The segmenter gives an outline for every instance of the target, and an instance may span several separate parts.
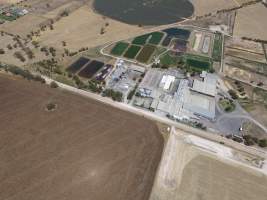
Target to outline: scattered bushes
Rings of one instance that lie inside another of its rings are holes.
[[[267,139],[259,139],[256,137],[254,137],[250,135],[245,135],[243,136],[244,142],[244,144],[248,146],[252,146],[253,145],[258,144],[258,146],[263,148],[267,147]]]
[[[88,87],[89,90],[95,93],[101,93],[103,90],[102,86],[101,85],[100,86],[98,82],[94,80],[91,80],[87,83],[89,84]]]
[[[79,77],[76,75],[74,76],[73,77],[73,81],[74,79],[76,86],[77,84],[78,89],[85,89],[86,87],[86,86],[83,81],[81,81]]]
[[[255,144],[255,141],[251,135],[245,135],[243,136],[244,142],[244,144],[248,146],[251,146]]]
[[[267,147],[267,140],[265,139],[261,139],[260,141],[259,139],[258,145],[263,148]]]
[[[238,97],[237,93],[233,90],[229,90],[228,92],[232,98],[233,99],[238,99]]]
[[[50,83],[50,87],[53,88],[58,88],[59,87],[57,83],[53,81]]]
[[[5,54],[5,53],[4,49],[0,49],[0,54]]]
[[[127,97],[127,100],[131,100],[133,97],[137,89],[137,85],[133,90],[130,91]]]
[[[31,74],[28,70],[25,70],[15,66],[6,66],[4,67],[3,67],[6,71],[11,73],[15,75],[19,75],[28,80],[31,80],[43,83],[45,83],[45,79],[44,79],[40,76],[39,75],[35,75]]]
[[[48,103],[46,106],[46,110],[49,111],[54,111],[56,108],[56,104],[54,103]]]
[[[18,59],[22,62],[25,62],[26,60],[24,56],[23,56],[21,52],[17,51],[14,53],[14,57]]]
[[[112,99],[112,100],[120,102],[122,101],[122,98],[123,96],[121,92],[118,92],[111,89],[107,89],[103,92],[103,96],[107,97],[111,97]]]

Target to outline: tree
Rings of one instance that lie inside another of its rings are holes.
[[[254,145],[254,139],[253,141],[252,136],[248,135],[244,135],[243,138],[245,140],[244,143],[245,145],[250,146]]]
[[[233,99],[238,99],[238,95],[237,94],[234,90],[230,89],[228,92]]]
[[[50,26],[50,30],[54,30],[54,28],[53,24],[50,24],[49,28]]]
[[[36,48],[38,48],[40,46],[38,42],[36,41],[32,41],[32,45]]]
[[[69,12],[66,10],[61,13],[61,17],[65,17],[69,16]]]
[[[262,87],[263,86],[263,82],[259,82],[257,85],[257,86]]]
[[[58,88],[59,87],[57,83],[53,81],[50,83],[50,87],[53,88]]]
[[[100,33],[102,36],[105,32],[105,30],[103,26],[100,31]]]
[[[26,60],[22,54],[22,53],[17,51],[17,52],[14,53],[14,57],[18,58],[21,62],[25,62]]]
[[[13,48],[11,44],[8,44],[7,47],[9,50],[12,50]]]
[[[262,139],[260,140],[259,141],[259,146],[263,148],[267,147],[267,140],[266,139]]]
[[[212,68],[208,71],[211,73],[214,73],[215,72],[214,68]]]
[[[121,102],[122,100],[123,94],[121,92],[115,91],[111,89],[107,89],[103,92],[103,96],[110,97],[112,98],[112,100]]]
[[[131,100],[133,97],[136,91],[137,87],[134,88],[134,89],[130,91],[127,97],[128,100]]]
[[[66,41],[62,41],[62,45],[64,48],[67,44],[66,43]]]
[[[56,109],[56,104],[54,103],[49,103],[46,105],[46,108],[48,111],[52,111]]]
[[[2,49],[0,49],[0,54],[5,54],[5,51]]]

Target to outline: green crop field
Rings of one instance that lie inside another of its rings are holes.
[[[147,39],[149,38],[150,34],[144,34],[146,35],[139,36],[135,38],[134,39],[132,42],[132,44],[138,45],[142,45],[146,44]]]
[[[186,63],[188,70],[198,72],[204,71],[208,71],[212,69],[212,60],[208,57],[193,55],[186,54],[185,57]]]
[[[131,45],[128,49],[124,55],[124,57],[131,59],[134,59],[141,49],[141,47],[136,45]]]
[[[118,42],[115,46],[111,51],[112,56],[113,55],[120,56],[124,53],[127,48],[128,48],[129,44],[124,42]]]
[[[160,32],[153,32],[151,35],[151,37],[148,42],[148,43],[156,45],[158,45],[162,39],[164,35],[164,33]]]
[[[177,56],[171,53],[172,52],[167,52],[167,53],[161,56],[160,60],[160,64],[164,66],[171,67],[176,67],[181,60],[183,59],[182,56]]]
[[[222,38],[221,34],[216,34],[215,36],[213,50],[212,55],[212,59],[213,57],[214,61],[219,61],[217,62],[221,61],[222,47]]]
[[[152,45],[146,45],[141,51],[137,57],[137,61],[144,63],[148,63],[148,62],[155,51],[156,49],[156,47]]]

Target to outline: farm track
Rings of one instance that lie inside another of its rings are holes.
[[[116,109],[93,100],[74,95],[62,90],[54,90],[44,85],[0,74],[0,100],[1,104],[0,123],[1,127],[0,136],[0,199],[25,200],[80,199],[109,200],[126,199],[144,200],[148,199],[152,186],[157,167],[160,160],[163,147],[163,141],[155,124],[148,120],[130,113]],[[52,112],[45,111],[45,105],[49,102],[55,102],[58,106],[56,110]]]

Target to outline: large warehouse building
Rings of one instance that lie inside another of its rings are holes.
[[[138,99],[135,105],[140,106],[146,104],[146,108],[148,108],[156,113],[160,115],[167,115],[179,120],[183,119],[187,119],[199,117],[203,117],[211,120],[215,120],[215,97],[217,93],[216,85],[217,83],[217,79],[214,75],[204,72],[201,75],[201,80],[195,79],[191,88],[188,80],[183,77],[182,79],[177,71],[165,70],[152,69],[147,72],[142,82],[139,86],[138,91],[141,97],[139,97],[147,100],[145,104],[141,99],[138,103]],[[148,101],[150,103],[148,106]]]
[[[191,91],[189,91],[187,97],[185,98],[187,98],[184,105],[184,109],[188,110],[194,113],[195,115],[207,118],[211,120],[214,120],[215,118],[215,98],[205,95]]]
[[[216,90],[217,84],[217,77],[215,75],[204,72],[202,72],[201,76],[203,80],[202,81],[195,79],[197,80],[194,80],[193,86],[191,90],[192,90],[199,93],[213,97],[215,97],[217,93],[217,88]]]

